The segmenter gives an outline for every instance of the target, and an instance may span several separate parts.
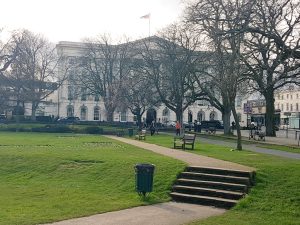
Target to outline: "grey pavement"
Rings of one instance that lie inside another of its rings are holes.
[[[255,144],[244,144],[243,142],[243,149],[248,150],[254,152],[260,153],[273,155],[287,158],[294,159],[300,159],[300,153],[293,153],[284,151],[268,149],[266,148],[259,147]],[[236,147],[236,143],[231,141],[226,141],[213,139],[198,137],[197,139],[204,143],[215,144],[224,146],[229,147],[235,149]],[[272,144],[274,143],[269,142],[268,143]]]
[[[268,149],[267,148],[263,148],[261,144],[267,143],[268,144],[283,145],[293,147],[297,147],[299,135],[298,133],[297,138],[296,140],[295,137],[295,130],[290,130],[288,131],[288,135],[286,137],[286,130],[281,130],[276,132],[277,137],[265,137],[266,141],[260,141],[254,142],[251,144],[247,144],[243,143],[243,149],[244,149],[255,152],[274,155],[287,158],[296,159],[300,159],[300,151],[299,149],[299,153],[293,153],[284,151]],[[231,140],[228,141],[222,140],[211,139],[202,137],[198,137],[199,140],[205,143],[223,145],[221,146],[226,146],[232,148],[236,148],[236,143]],[[248,140],[249,135],[249,131],[247,130],[242,130],[241,132],[242,136]],[[217,134],[221,134],[224,132],[218,131]]]
[[[147,206],[142,206],[118,211],[99,214],[87,217],[72,219],[54,223],[51,225],[181,225],[190,222],[194,220],[204,219],[208,217],[213,216],[219,215],[225,212],[227,210],[212,207],[181,203],[169,202],[165,203]]]
[[[266,141],[271,144],[284,145],[294,146],[298,146],[298,141],[300,133],[297,133],[297,138],[295,138],[296,136],[296,130],[292,129],[288,130],[282,130],[276,131],[276,137],[266,137]],[[241,132],[242,136],[248,138],[249,136],[249,131],[247,130],[241,130]]]

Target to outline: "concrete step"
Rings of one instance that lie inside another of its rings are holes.
[[[204,180],[196,180],[192,179],[178,178],[175,183],[176,185],[187,186],[200,187],[205,188],[216,189],[232,191],[244,193],[248,193],[248,189],[247,185],[243,184],[236,184],[232,183],[220,182]]]
[[[225,175],[213,174],[204,173],[192,172],[182,172],[179,177],[180,178],[185,178],[197,180],[205,180],[212,181],[223,182],[239,184],[244,184],[248,186],[252,185],[251,184],[250,179],[247,177],[242,177]]]
[[[204,196],[217,197],[226,199],[230,199],[237,200],[243,197],[244,195],[244,193],[231,191],[214,189],[208,188],[195,187],[178,185],[174,185],[173,188],[173,192],[175,192],[193,195],[200,195]]]
[[[217,207],[224,208],[228,209],[234,206],[237,202],[237,200],[233,200],[221,198],[205,196],[197,195],[193,195],[180,193],[176,192],[169,193],[173,199],[174,200],[180,202],[185,202],[197,204],[213,206]]]
[[[209,167],[188,166],[186,169],[186,173],[187,172],[206,173],[211,174],[225,175],[229,176],[246,177],[250,178],[251,183],[254,183],[255,173],[255,171],[251,171],[233,170],[225,169],[221,168]]]

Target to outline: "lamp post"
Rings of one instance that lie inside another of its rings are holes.
[[[284,112],[284,115],[287,116],[287,123],[286,134],[286,138],[288,138],[288,134],[289,120],[290,115],[291,117],[291,112]]]

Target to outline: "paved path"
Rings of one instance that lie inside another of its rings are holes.
[[[124,210],[99,214],[87,217],[77,218],[54,223],[51,225],[181,225],[193,221],[193,220],[204,219],[208,217],[213,216],[219,215],[225,212],[227,210],[222,209],[204,206],[182,203],[169,202],[165,203],[147,206],[142,206]]]
[[[250,167],[244,166],[239,164],[221,160],[204,156],[199,155],[192,153],[180,150],[173,149],[160,146],[153,144],[151,144],[141,141],[125,138],[113,136],[105,136],[107,137],[124,142],[125,143],[133,145],[164,155],[186,162],[189,165],[195,166],[212,167],[228,169],[237,170],[250,171],[254,171],[255,169]]]

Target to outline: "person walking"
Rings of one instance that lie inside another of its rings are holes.
[[[233,120],[231,124],[232,124],[232,134],[234,134],[235,124],[235,122]]]
[[[197,123],[197,131],[201,133],[201,122],[199,120]]]
[[[155,132],[155,124],[154,119],[151,123],[150,128],[150,132],[151,136],[153,136]]]
[[[180,130],[181,126],[179,121],[177,121],[175,126],[176,130],[176,135],[179,136],[180,134]]]

